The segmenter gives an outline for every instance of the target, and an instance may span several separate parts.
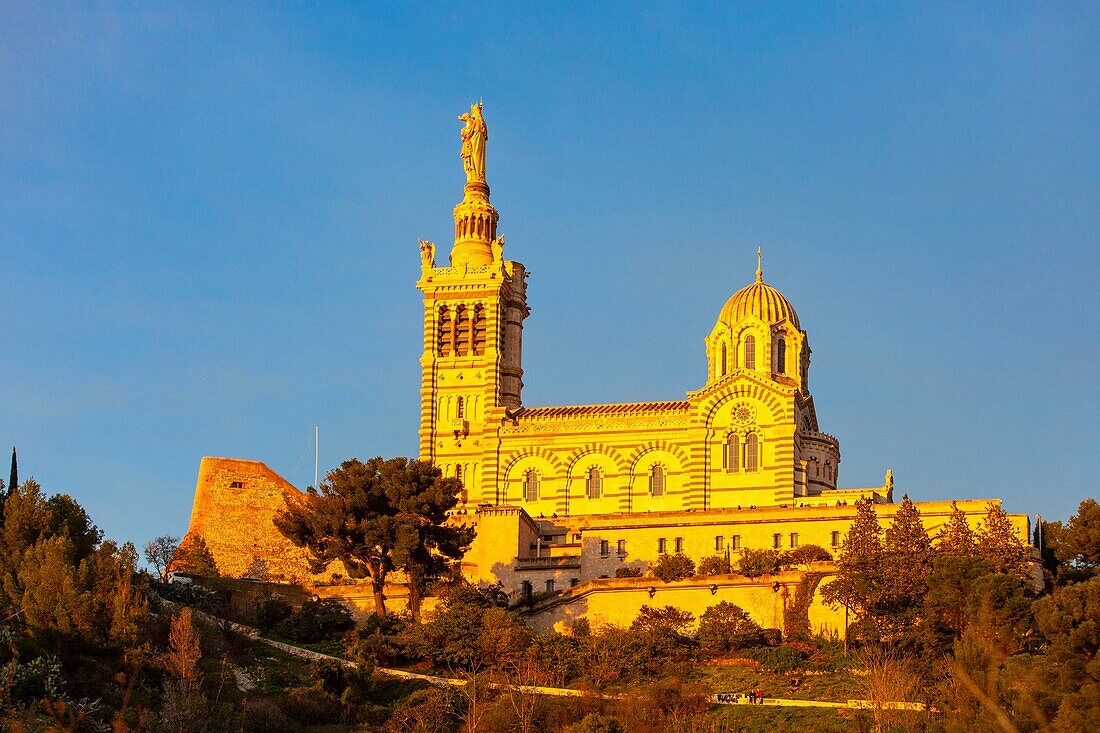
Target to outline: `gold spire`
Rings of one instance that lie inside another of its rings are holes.
[[[762,256],[760,247],[758,247],[757,252],[758,264],[756,272],[756,283],[762,283]]]
[[[499,215],[489,201],[490,190],[486,180],[485,171],[487,128],[482,112],[483,102],[471,104],[470,111],[458,117],[465,124],[460,133],[461,143],[461,156],[466,177],[463,200],[454,208],[455,228],[455,240],[451,255],[451,265],[456,267],[489,265],[493,260],[491,243],[495,240]]]

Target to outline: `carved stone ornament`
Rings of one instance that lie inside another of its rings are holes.
[[[748,403],[739,403],[732,408],[731,415],[732,421],[743,426],[754,422],[756,418],[756,410],[754,406]]]

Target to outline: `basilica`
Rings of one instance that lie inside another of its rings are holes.
[[[423,347],[421,358],[419,455],[465,486],[454,520],[477,526],[477,536],[462,565],[470,580],[501,584],[514,599],[540,597],[530,612],[536,625],[561,628],[580,615],[619,623],[659,592],[646,573],[662,554],[682,552],[696,561],[718,554],[736,565],[737,554],[746,548],[790,550],[809,543],[836,552],[862,498],[871,499],[884,526],[895,510],[892,472],[885,470],[881,486],[840,488],[840,441],[821,429],[810,388],[811,343],[789,298],[766,282],[758,253],[756,273],[717,310],[714,324],[698,324],[708,379],[679,400],[561,406],[532,406],[524,404],[523,329],[528,310],[526,267],[508,258],[486,176],[487,128],[480,103],[462,116],[461,155],[465,177],[462,199],[454,208],[454,241],[444,261],[432,242],[421,241],[418,287],[423,296]],[[189,535],[203,536],[220,564],[241,573],[251,557],[266,556],[289,577],[302,577],[303,555],[270,529],[271,517],[297,490],[258,462],[205,458],[201,469]],[[731,596],[767,626],[783,627],[782,611],[801,581],[801,575],[756,582],[731,575],[659,589],[677,606],[698,609]],[[952,502],[918,503],[926,527],[933,538],[952,509]],[[977,526],[991,498],[955,502]],[[835,617],[822,606],[813,618],[819,627],[835,626]],[[1014,527],[1026,542],[1028,516],[1010,515]]]

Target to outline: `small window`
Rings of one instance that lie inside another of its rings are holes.
[[[780,533],[774,533],[773,536],[773,549],[780,549],[781,545],[781,541],[782,537]]]
[[[610,555],[609,544],[609,540],[600,540],[600,553],[601,557],[607,557]]]
[[[735,434],[730,434],[726,440],[724,448],[724,467],[727,472],[734,472],[738,471],[739,465],[739,437]]]
[[[464,418],[464,408],[465,406],[464,397],[460,396],[457,398],[456,409],[456,417],[460,419]]]
[[[555,581],[552,579],[547,579],[545,582],[545,590],[548,594],[554,592],[555,588]]]
[[[715,536],[715,551],[720,552],[725,549],[725,544],[723,536]]]
[[[524,580],[521,585],[522,593],[525,598],[530,598],[533,593],[533,587],[530,581]]]
[[[579,583],[579,579],[577,578],[571,578],[569,582],[570,583],[570,587],[574,587],[578,585]]]
[[[598,468],[594,467],[588,470],[586,480],[586,494],[588,499],[600,499],[602,491],[602,477]]]
[[[740,535],[732,535],[730,546],[732,550],[739,550],[741,546],[741,539]]]
[[[664,469],[658,465],[652,467],[649,478],[649,488],[651,496],[658,497],[664,495],[665,483]]]
[[[684,548],[684,541],[682,537],[676,537],[675,540],[675,553],[682,553]]]
[[[745,339],[744,345],[745,359],[744,367],[751,370],[756,368],[756,341],[754,336],[750,334]]]
[[[841,533],[838,531],[831,531],[831,547],[835,548],[839,547],[841,543],[840,536]]]
[[[777,373],[786,373],[786,341],[781,337],[777,341]]]
[[[462,465],[456,465],[455,470],[455,478],[462,482],[463,474]]]
[[[727,367],[727,345],[723,342],[721,346],[720,353],[720,376],[725,376],[728,370]]]
[[[790,548],[797,548],[799,545],[799,533],[795,532],[791,532],[789,537],[790,543]]]
[[[760,449],[758,436],[754,433],[750,433],[745,440],[745,458],[744,463],[746,472],[756,471],[759,465]]]
[[[525,501],[532,502],[537,501],[539,496],[539,478],[537,473],[533,468],[526,472],[524,480],[524,497]]]
[[[239,481],[234,481],[230,483],[230,488],[239,489],[243,488],[243,482]]]
[[[667,543],[666,538],[658,538],[657,549],[658,554],[667,554]]]
[[[621,557],[626,555],[626,541],[621,539],[617,541],[617,555]]]

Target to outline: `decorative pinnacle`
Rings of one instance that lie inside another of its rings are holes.
[[[761,250],[758,246],[757,254],[758,262],[756,273],[756,283],[762,283],[762,257]]]

